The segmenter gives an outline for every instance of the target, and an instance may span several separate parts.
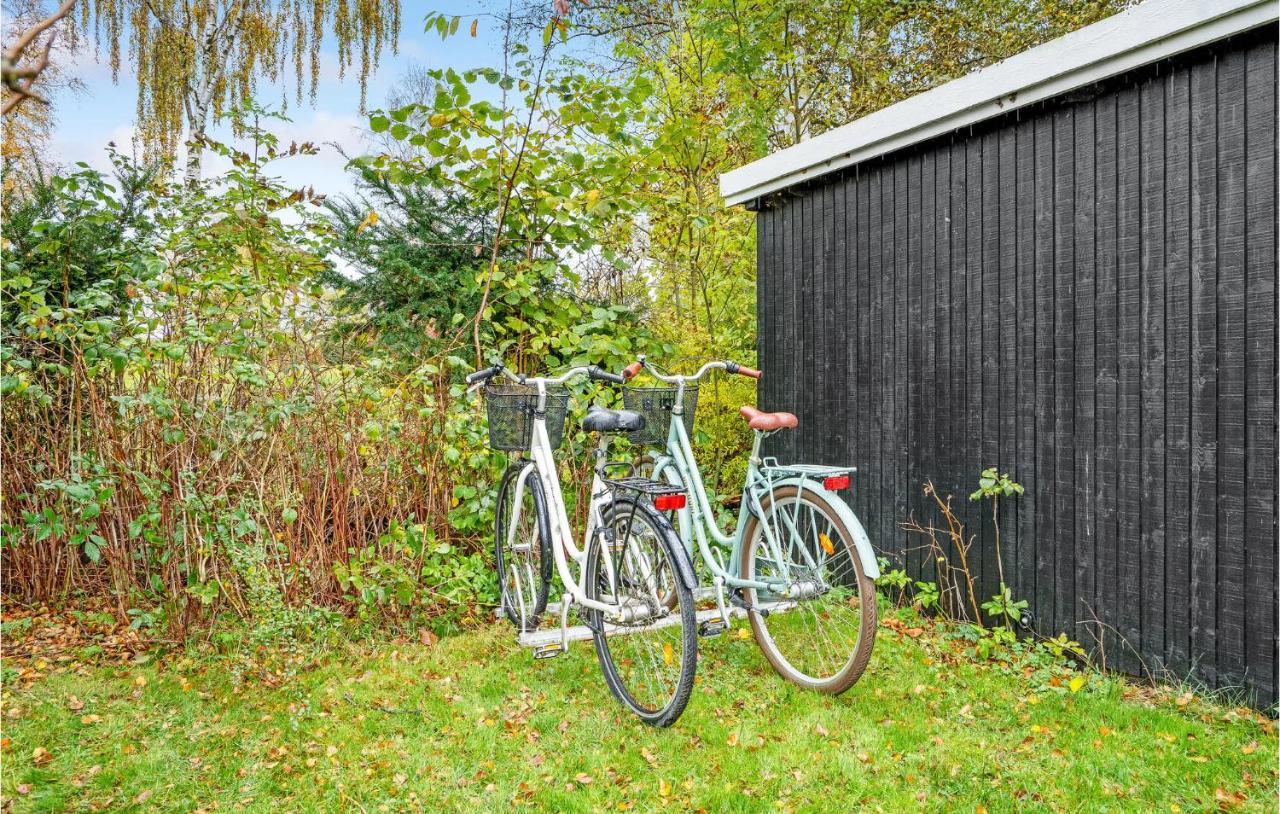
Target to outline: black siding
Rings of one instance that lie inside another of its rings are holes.
[[[933,513],[919,489],[926,479],[951,495],[979,544],[971,557],[986,597],[998,582],[990,518],[966,499],[984,465],[1000,465],[1028,489],[1002,512],[1004,571],[1016,594],[1030,600],[1040,633],[1066,633],[1089,644],[1100,634],[1111,667],[1195,676],[1210,686],[1246,688],[1264,706],[1277,699],[1277,132],[1276,29],[1272,26],[785,191],[762,202],[758,218],[760,400],[765,408],[795,410],[802,426],[769,442],[778,456],[859,466],[850,499],[879,551],[917,576],[931,576],[931,566],[898,525],[909,516]]]

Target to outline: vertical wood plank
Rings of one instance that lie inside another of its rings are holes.
[[[1163,241],[1165,248],[1165,413],[1165,515],[1166,551],[1164,590],[1165,665],[1176,675],[1185,676],[1190,669],[1190,591],[1189,576],[1190,554],[1190,222],[1190,72],[1184,69],[1170,72],[1165,76],[1165,230]]]
[[[1095,548],[1097,559],[1095,616],[1106,625],[1089,625],[1088,631],[1100,644],[1107,666],[1111,666],[1119,650],[1119,642],[1112,627],[1119,614],[1118,594],[1120,590],[1117,497],[1119,486],[1117,459],[1119,361],[1117,335],[1117,258],[1118,241],[1117,216],[1117,104],[1113,93],[1097,99],[1095,110],[1096,161],[1095,166],[1095,260],[1096,264],[1095,297],[1096,342],[1095,347],[1095,427]]]
[[[1053,119],[1049,114],[1038,118],[1035,124],[1034,163],[1035,181],[1035,353],[1036,359],[1035,382],[1036,432],[1035,468],[1037,475],[1035,487],[1036,597],[1034,608],[1038,631],[1052,637],[1056,622],[1054,610],[1057,527],[1054,514],[1056,432],[1054,392],[1054,246],[1055,222],[1054,201],[1055,176]]]
[[[989,577],[988,534],[984,534],[984,513],[967,499],[973,480],[973,474],[979,470],[982,456],[983,352],[981,347],[983,323],[983,142],[970,128],[966,140],[966,178],[964,190],[966,198],[965,237],[965,282],[966,296],[964,345],[964,433],[962,446],[963,454],[955,486],[956,500],[953,505],[971,533],[978,533],[978,541],[968,557],[982,596]]]
[[[912,575],[923,576],[924,557],[911,540],[907,539],[900,525],[916,502],[913,498],[922,461],[924,436],[920,426],[922,411],[922,337],[921,333],[923,301],[921,231],[923,214],[922,185],[923,157],[917,152],[906,161],[906,192],[904,205],[906,213],[906,277],[905,281],[906,323],[904,327],[906,342],[905,367],[899,374],[906,380],[906,400],[904,412],[904,451],[897,495],[899,509],[895,515],[895,531],[902,540]]]
[[[1031,120],[1020,120],[1016,126],[1017,196],[1016,216],[1017,274],[1017,359],[1016,392],[1018,439],[1018,476],[1027,491],[1016,503],[1018,515],[1018,595],[1037,605],[1036,569],[1038,541],[1035,524],[1036,497],[1041,475],[1037,467],[1036,424],[1036,303],[1035,254],[1036,219],[1035,126]]]
[[[909,553],[898,521],[905,515],[906,476],[909,445],[908,387],[910,376],[907,354],[908,337],[910,329],[908,303],[910,269],[909,246],[909,206],[910,198],[908,177],[910,158],[904,158],[894,163],[893,212],[893,300],[894,304],[893,355],[891,365],[893,388],[893,420],[891,493],[889,526],[894,536],[896,549],[901,552],[904,564],[909,560]]]
[[[1246,211],[1244,102],[1245,60],[1243,52],[1229,49],[1219,61],[1218,106],[1218,248],[1217,298],[1218,348],[1217,562],[1218,683],[1239,686],[1244,681],[1245,535],[1244,517],[1245,405],[1244,360],[1245,288],[1244,284]]]
[[[987,466],[1006,466],[1000,460],[999,386],[1000,342],[1000,164],[999,137],[997,131],[989,130],[981,137],[981,206],[979,268],[979,282],[981,294],[981,324],[976,336],[981,339],[980,360],[980,432],[977,453],[967,485],[970,489],[976,486],[977,475]],[[986,501],[972,504],[973,511],[979,517],[983,543],[983,596],[989,596],[997,593],[1001,568],[997,563],[994,522]]]
[[[1074,394],[1072,440],[1074,451],[1074,521],[1073,550],[1075,595],[1064,630],[1083,632],[1078,624],[1096,614],[1097,600],[1095,586],[1097,567],[1095,526],[1096,504],[1093,498],[1096,461],[1095,440],[1096,376],[1095,370],[1096,294],[1096,224],[1095,199],[1097,184],[1095,159],[1097,146],[1094,103],[1088,102],[1074,105],[1074,232],[1072,240],[1075,290],[1073,315],[1074,351],[1072,376]]]
[[[919,204],[921,215],[920,229],[921,273],[920,291],[921,313],[918,334],[920,358],[920,386],[918,406],[920,417],[917,426],[920,434],[918,467],[908,486],[909,512],[918,517],[927,516],[931,509],[923,500],[922,487],[925,481],[936,476],[937,423],[936,418],[940,395],[937,375],[938,327],[936,308],[938,263],[936,250],[938,229],[937,196],[938,148],[927,150],[922,159]],[[933,559],[921,553],[920,579],[936,581],[936,570]],[[913,540],[910,545],[919,545],[921,541]]]
[[[1142,627],[1142,650],[1150,669],[1164,668],[1165,507],[1164,502],[1165,451],[1164,442],[1165,359],[1164,354],[1165,328],[1164,180],[1165,115],[1163,78],[1150,78],[1141,87],[1141,250],[1141,485]]]
[[[1054,630],[1074,629],[1075,585],[1073,538],[1076,531],[1074,513],[1074,389],[1076,381],[1074,368],[1075,310],[1074,223],[1075,110],[1068,107],[1056,111],[1053,116],[1055,176],[1054,191],[1054,339],[1053,370],[1055,414],[1055,443],[1054,492],[1055,546]]]
[[[1017,218],[1017,182],[1016,129],[1010,124],[1002,128],[998,135],[998,213],[997,224],[999,316],[995,337],[997,348],[995,363],[998,398],[994,400],[999,423],[992,431],[997,434],[998,465],[1016,480],[1024,477],[1018,462],[1017,401],[1018,346],[1017,341],[1017,269],[1016,256]],[[1001,528],[1004,578],[1018,597],[1028,596],[1017,582],[1019,532],[1018,515],[1019,501],[1012,499],[1002,501],[1000,522]]]
[[[1199,674],[1212,686],[1217,686],[1216,557],[1217,505],[1217,297],[1217,59],[1194,66],[1191,73],[1190,256],[1190,436],[1191,458],[1190,485],[1190,572],[1191,648],[1197,660]]]

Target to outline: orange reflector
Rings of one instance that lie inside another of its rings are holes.
[[[682,493],[670,494],[660,495],[655,498],[654,503],[655,508],[662,511],[675,510],[683,509],[686,505],[686,495]]]
[[[819,538],[820,543],[823,549],[828,556],[833,555],[835,551],[834,545],[826,533],[820,533]]]
[[[835,491],[844,489],[849,487],[850,479],[848,475],[842,475],[829,477],[824,479],[823,484],[824,488],[829,491]]]

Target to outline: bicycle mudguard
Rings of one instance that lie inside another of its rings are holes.
[[[873,580],[879,577],[880,573],[875,554],[867,534],[862,524],[847,503],[836,493],[826,490],[818,480],[793,476],[773,481],[774,489],[792,484],[806,493],[816,493],[827,499],[828,503],[834,507],[841,520],[853,536],[853,541],[867,577]]]
[[[675,555],[676,569],[681,580],[689,590],[696,592],[700,587],[693,566],[688,548],[672,526],[665,515],[660,512],[652,511],[652,519],[657,520],[656,525],[659,532],[667,536],[672,545],[672,550]]]

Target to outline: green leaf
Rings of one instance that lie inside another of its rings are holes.
[[[375,115],[370,118],[370,128],[373,132],[378,133],[385,132],[390,125],[390,121],[387,117],[380,115]]]

